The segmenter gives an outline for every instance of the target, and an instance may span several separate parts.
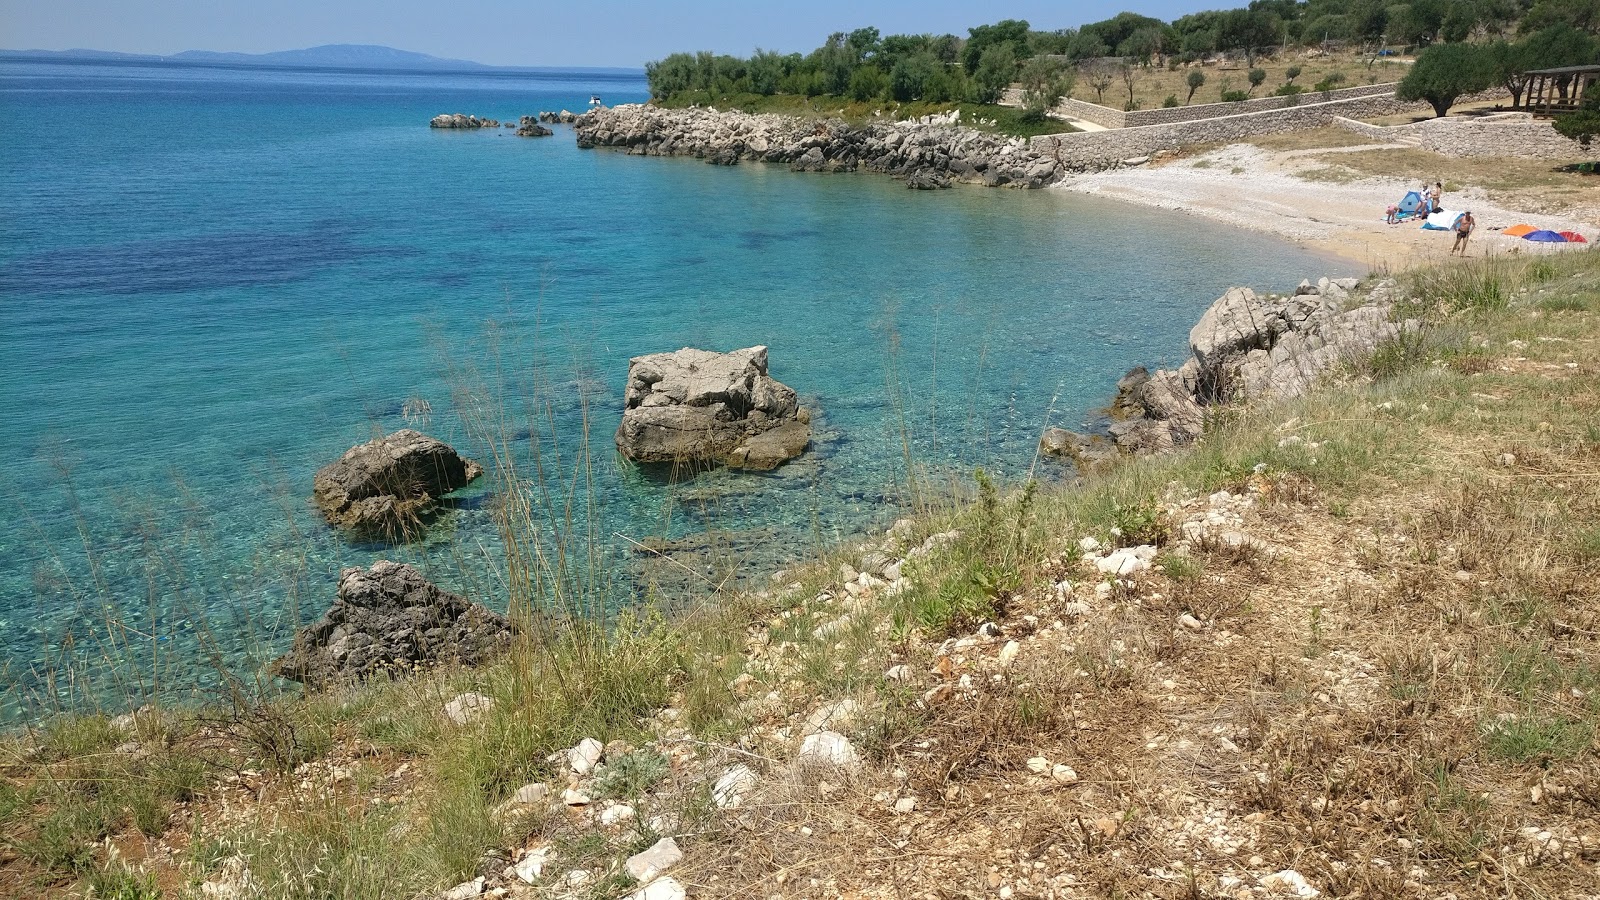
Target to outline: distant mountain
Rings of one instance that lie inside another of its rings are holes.
[[[80,49],[57,51],[29,50],[0,52],[10,56],[63,59],[155,61],[201,64],[380,69],[470,70],[493,68],[476,62],[448,59],[376,45],[333,44],[304,49],[255,54],[192,50],[164,56]]]

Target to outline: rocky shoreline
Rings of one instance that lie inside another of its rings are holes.
[[[1212,304],[1190,332],[1190,357],[1177,371],[1134,368],[1118,382],[1116,395],[1109,408],[1110,420],[1102,433],[1079,433],[1057,428],[1048,429],[1039,441],[1042,452],[1072,459],[1080,470],[1092,469],[1123,455],[1141,456],[1167,452],[1197,441],[1205,429],[1209,408],[1230,403],[1288,399],[1304,395],[1319,378],[1372,356],[1382,346],[1420,328],[1416,320],[1392,321],[1401,290],[1394,279],[1383,279],[1359,294],[1357,278],[1321,279],[1315,284],[1304,280],[1290,296],[1259,295],[1247,288],[1233,288]]]
[[[959,113],[910,121],[887,121],[855,126],[838,119],[815,121],[793,116],[722,111],[713,108],[667,109],[644,105],[626,105],[589,111],[575,120],[578,145],[583,148],[615,148],[632,155],[696,157],[713,164],[734,165],[747,160],[784,165],[801,172],[878,172],[902,179],[913,189],[945,188],[956,182],[1035,189],[1056,183],[1068,175],[1099,167],[1069,164],[1024,139],[1007,137],[959,125]]]

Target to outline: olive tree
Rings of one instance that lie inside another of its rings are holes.
[[[1419,54],[1415,63],[1397,88],[1395,96],[1402,101],[1424,100],[1432,106],[1437,117],[1444,117],[1459,96],[1487,89],[1493,82],[1493,68],[1483,48],[1468,44],[1441,44],[1432,46]]]
[[[1189,104],[1197,90],[1206,83],[1206,75],[1198,69],[1194,69],[1188,73],[1186,81],[1188,88],[1188,95],[1185,101],[1185,105]]]

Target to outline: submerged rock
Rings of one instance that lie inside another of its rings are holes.
[[[313,501],[330,524],[370,537],[405,540],[420,533],[423,516],[432,511],[441,497],[479,477],[483,470],[479,464],[463,457],[447,444],[408,428],[351,448],[337,461],[320,469],[315,475]]]
[[[400,673],[443,662],[477,665],[508,645],[514,631],[509,621],[486,608],[439,589],[409,565],[379,560],[368,569],[350,568],[341,571],[336,599],[321,619],[297,632],[291,650],[271,664],[272,674],[315,686],[347,678],[364,678],[381,672]]]
[[[632,461],[652,463],[669,463],[699,467],[722,465],[767,471],[801,454],[810,443],[810,412],[800,407],[795,391],[768,375],[767,347],[759,346],[725,353],[690,348],[633,358],[630,362],[625,411],[615,437],[617,448]]]

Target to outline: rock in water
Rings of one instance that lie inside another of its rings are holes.
[[[442,442],[408,428],[351,448],[338,460],[315,473],[313,500],[330,524],[369,536],[396,539],[411,538],[421,531],[422,517],[433,509],[439,498],[481,476],[483,468]]]
[[[615,438],[619,451],[632,461],[655,463],[671,463],[699,467],[719,465],[768,471],[803,452],[810,442],[810,412],[800,407],[794,390],[768,376],[767,347],[759,346],[726,353],[687,348],[674,352],[635,357],[630,362],[625,411]]]
[[[482,606],[438,589],[410,565],[378,560],[370,569],[348,568],[341,572],[335,602],[321,619],[297,632],[291,651],[273,662],[270,670],[277,676],[316,686],[344,678],[362,678],[381,672],[403,673],[419,667],[448,661],[475,666],[509,644],[513,630],[508,620]]]

